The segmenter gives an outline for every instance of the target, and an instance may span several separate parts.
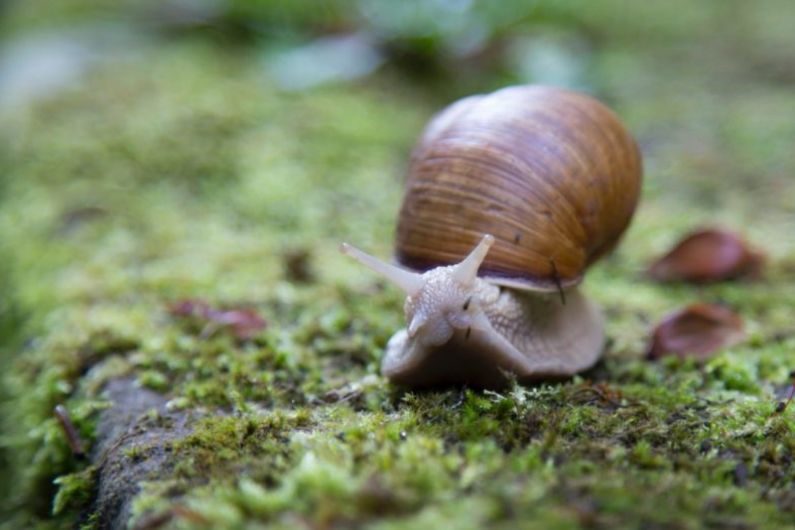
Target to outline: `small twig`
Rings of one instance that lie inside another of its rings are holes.
[[[548,257],[552,270],[553,278],[557,287],[560,297],[562,304],[565,305],[566,303],[565,292],[563,289],[558,272],[557,268],[556,263],[552,257]]]
[[[68,444],[74,456],[78,458],[82,458],[85,457],[85,445],[72,421],[68,411],[64,406],[59,404],[54,408],[54,414],[58,420],[65,435]]]

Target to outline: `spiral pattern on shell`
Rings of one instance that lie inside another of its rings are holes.
[[[490,94],[465,98],[444,109],[428,125],[413,152],[398,224],[396,253],[399,262],[418,271],[458,262],[487,232],[497,239],[481,268],[481,275],[497,283],[532,290],[548,290],[579,284],[587,267],[614,247],[630,221],[640,193],[642,166],[637,144],[613,112],[592,97],[564,89],[531,85],[509,87]]]

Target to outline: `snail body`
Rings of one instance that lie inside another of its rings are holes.
[[[571,375],[592,366],[601,354],[604,342],[603,319],[598,308],[577,289],[588,267],[613,249],[628,225],[636,205],[641,185],[641,158],[635,142],[612,111],[589,96],[561,89],[531,85],[505,88],[491,94],[466,98],[449,106],[430,121],[413,152],[397,227],[396,255],[400,267],[385,263],[345,244],[342,250],[400,286],[408,296],[404,308],[409,325],[390,339],[382,364],[382,373],[392,381],[411,386],[462,384],[481,387],[499,387],[514,377],[522,381]]]

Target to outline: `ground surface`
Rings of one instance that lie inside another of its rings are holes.
[[[145,38],[114,30],[108,46],[123,49],[85,69],[82,85],[68,85],[26,103],[25,110],[6,111],[0,162],[0,342],[3,348],[2,439],[4,518],[8,527],[106,527],[127,521],[140,528],[267,527],[281,528],[794,528],[795,515],[795,409],[773,413],[795,365],[795,59],[791,33],[795,18],[788,3],[717,2],[594,13],[571,1],[568,9],[540,11],[541,24],[525,21],[524,32],[562,56],[576,73],[569,79],[612,104],[637,136],[645,155],[646,179],[639,213],[617,253],[590,270],[584,289],[606,309],[610,342],[603,362],[587,374],[564,383],[512,388],[500,393],[454,389],[420,393],[390,386],[377,372],[387,338],[402,325],[401,295],[337,253],[344,239],[388,257],[407,154],[422,125],[435,109],[470,90],[488,90],[518,77],[492,72],[460,82],[421,78],[396,63],[361,81],[284,93],[264,70],[258,48],[201,31],[167,28]],[[685,232],[702,224],[721,224],[739,230],[769,254],[764,280],[702,287],[654,285],[641,274],[646,264]],[[644,359],[650,326],[664,314],[691,301],[725,302],[744,317],[748,339],[704,362]],[[185,299],[200,299],[215,307],[253,307],[268,324],[250,340],[170,314],[169,307]],[[10,40],[44,28],[73,40],[60,24],[91,18],[76,8],[54,13],[48,27],[23,7],[16,10]],[[88,450],[85,459],[75,457],[52,411],[59,403],[68,410]],[[451,68],[466,79],[466,65]]]

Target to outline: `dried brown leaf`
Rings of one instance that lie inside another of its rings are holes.
[[[219,327],[227,329],[239,340],[245,340],[253,338],[260,331],[266,327],[266,321],[252,308],[240,308],[220,309],[214,308],[206,301],[194,299],[187,299],[172,304],[169,308],[169,312],[174,316],[192,319],[213,329]]]
[[[703,229],[691,233],[679,242],[665,255],[654,262],[648,269],[649,276],[658,281],[682,281],[694,283],[706,283],[741,278],[756,278],[760,276],[764,261],[764,254],[751,248],[742,238],[730,231],[723,229]]]
[[[696,303],[667,315],[656,327],[652,336],[648,354],[650,358],[656,359],[666,355],[676,355],[683,358],[690,357],[705,359],[721,348],[736,344],[744,338],[743,322],[740,316],[724,306],[702,303]]]

